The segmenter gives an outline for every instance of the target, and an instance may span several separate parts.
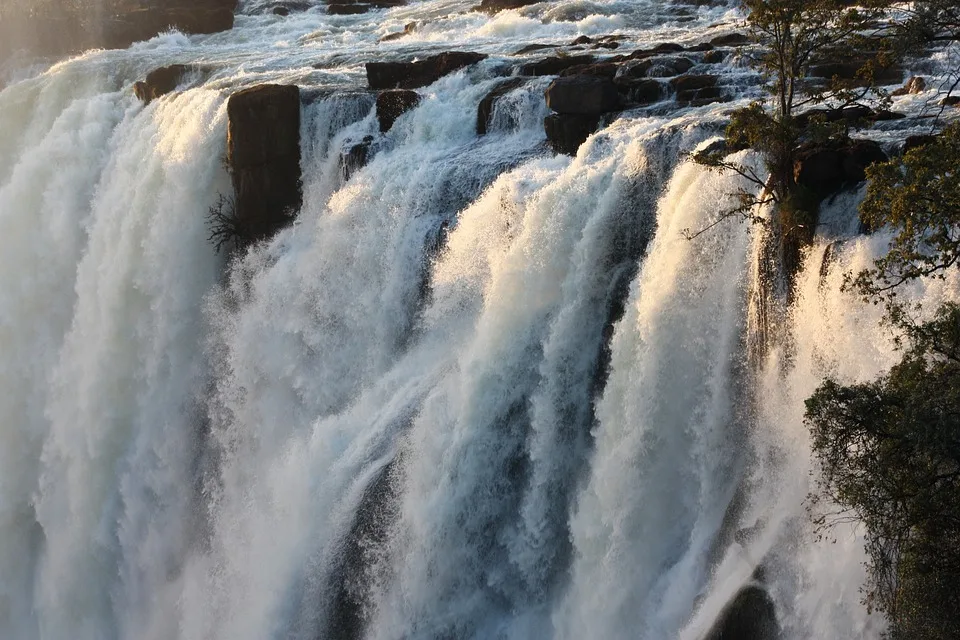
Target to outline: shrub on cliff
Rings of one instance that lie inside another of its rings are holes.
[[[887,375],[872,383],[846,386],[828,379],[807,402],[807,422],[813,435],[813,451],[822,468],[816,501],[825,497],[842,512],[819,517],[818,522],[828,527],[838,516],[852,518],[865,526],[869,581],[865,588],[866,603],[888,615],[891,639],[925,638],[935,640],[960,637],[960,304],[945,303],[929,322],[913,321],[917,309],[898,302],[897,291],[904,283],[923,278],[944,277],[960,259],[960,125],[952,125],[931,143],[908,151],[902,158],[871,167],[869,192],[861,208],[861,217],[873,228],[886,227],[894,233],[889,252],[875,262],[874,267],[848,277],[847,285],[874,302],[887,304],[886,318],[905,350],[903,358]]]

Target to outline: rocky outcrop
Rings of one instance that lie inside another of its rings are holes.
[[[726,608],[710,633],[706,636],[706,640],[777,640],[781,635],[774,604],[766,590],[759,586],[748,586],[743,589]]]
[[[149,39],[168,29],[175,29],[187,34],[206,34],[232,29],[238,0],[84,0],[74,3],[65,3],[54,10],[5,8],[0,23],[0,57],[22,49],[31,55],[50,56],[62,56],[93,48],[126,48],[135,42]]]
[[[366,73],[370,89],[413,89],[429,85],[441,78],[460,69],[474,64],[486,58],[486,54],[467,52],[446,52],[417,61],[407,62],[372,62],[366,64]]]
[[[372,156],[373,150],[374,137],[370,135],[363,137],[361,142],[349,145],[341,152],[339,161],[341,176],[344,182],[348,181],[355,172],[364,167],[368,163]]]
[[[896,90],[891,93],[892,96],[898,96],[923,93],[927,87],[927,83],[924,77],[917,76],[911,76],[904,86]]]
[[[596,60],[594,56],[590,55],[573,55],[571,56],[553,56],[534,62],[525,64],[520,67],[519,71],[521,75],[536,76],[557,75],[570,68],[576,66],[593,64]]]
[[[805,147],[798,152],[794,167],[794,177],[797,185],[807,191],[818,201],[825,199],[846,187],[860,183],[866,179],[866,168],[872,164],[889,159],[877,143],[866,140],[848,140],[842,143],[835,143]]]
[[[552,110],[560,114],[597,115],[616,110],[620,107],[620,97],[616,86],[612,80],[603,77],[587,75],[559,77],[549,85],[545,92],[546,104]]]
[[[421,97],[414,91],[405,89],[386,90],[379,94],[376,101],[376,110],[381,132],[386,132],[390,130],[396,120],[403,114],[418,105]]]
[[[366,13],[371,10],[405,5],[407,0],[327,0],[327,13],[333,15],[354,15]]]
[[[190,67],[183,65],[172,65],[157,69],[149,73],[144,80],[135,83],[133,89],[136,96],[143,102],[147,104],[156,99],[173,91],[180,83],[185,75],[190,71]]]
[[[269,237],[293,220],[301,205],[300,134],[300,92],[298,87],[282,85],[261,85],[233,94],[228,101],[228,163],[235,191],[234,232],[237,248],[242,249],[252,243]]]
[[[498,84],[480,101],[477,111],[477,119],[476,130],[478,135],[485,135],[490,125],[496,103],[499,99],[511,91],[523,85],[525,81],[521,78],[511,78]]]
[[[400,39],[414,33],[419,26],[417,22],[410,22],[405,25],[403,31],[386,34],[378,40],[379,43],[388,42]]]
[[[483,0],[480,4],[476,6],[473,10],[493,14],[497,13],[504,10],[516,9],[542,2],[544,0]]]
[[[675,92],[677,103],[683,106],[697,106],[724,101],[726,98],[722,90],[718,85],[718,77],[714,75],[683,75],[672,79],[669,84]]]
[[[596,131],[600,124],[601,116],[597,115],[551,114],[544,119],[544,127],[548,142],[553,150],[557,153],[569,155],[576,155],[578,149],[589,136]]]

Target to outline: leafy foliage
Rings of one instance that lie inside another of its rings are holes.
[[[865,296],[876,299],[896,297],[895,289],[904,282],[925,276],[942,276],[946,270],[960,262],[960,124],[949,125],[931,144],[910,150],[901,158],[870,167],[867,172],[870,182],[867,196],[861,207],[861,219],[871,228],[891,227],[896,232],[888,254],[876,262],[874,268],[859,273],[850,283]]]
[[[911,638],[943,639],[960,637],[960,305],[946,304],[933,321],[909,328],[911,347],[901,362],[879,381],[846,387],[828,379],[807,402],[806,418],[813,437],[813,450],[821,464],[820,494],[841,507],[843,514],[865,525],[871,582],[866,589],[866,603],[887,614],[891,624],[889,636],[895,640]],[[837,520],[823,515],[818,522],[826,526]]]

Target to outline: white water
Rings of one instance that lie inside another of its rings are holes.
[[[575,159],[553,156],[543,145],[543,79],[529,84],[500,103],[487,137],[475,136],[476,106],[521,45],[617,32],[639,47],[667,40],[694,43],[730,30],[737,15],[724,7],[694,10],[688,22],[667,2],[563,2],[490,16],[466,12],[469,3],[440,0],[361,16],[327,17],[319,7],[281,19],[246,3],[233,32],[200,37],[166,34],[125,51],[91,52],[0,91],[0,637],[15,640],[335,638],[339,589],[346,579],[359,586],[366,638],[701,638],[760,565],[786,638],[878,637],[882,626],[859,604],[863,557],[857,531],[838,531],[836,544],[817,543],[804,509],[811,466],[802,403],[827,373],[848,381],[871,379],[896,360],[877,311],[838,291],[843,274],[882,253],[884,238],[849,238],[856,197],[837,200],[829,229],[807,257],[788,324],[790,353],[775,349],[758,372],[749,373],[744,344],[755,230],[730,223],[690,243],[682,232],[710,223],[738,182],[685,163],[680,156],[714,134],[725,104],[656,118],[630,113],[588,140]],[[228,267],[207,240],[206,211],[231,186],[224,167],[226,99],[232,89],[266,81],[297,83],[320,94],[303,108],[304,208],[295,224]],[[424,100],[381,138],[361,76],[365,60],[452,48],[486,51],[492,58],[420,91]],[[185,90],[142,107],[129,86],[152,68],[173,62],[204,63]],[[364,538],[361,567],[344,560],[357,513],[373,513],[383,535]],[[374,134],[374,159],[343,183],[339,151]],[[957,283],[950,280],[913,293],[928,303],[955,296]],[[413,36],[377,46],[375,39],[415,19],[427,21]],[[627,307],[613,332],[607,372],[603,335],[621,292]],[[824,278],[820,274],[824,246],[844,237]],[[446,223],[451,233],[440,256],[428,250]],[[735,83],[750,78],[733,64],[720,69]],[[367,491],[387,469],[381,501]]]

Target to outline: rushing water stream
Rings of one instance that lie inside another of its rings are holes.
[[[782,323],[788,338],[754,367],[746,357],[753,268],[762,238],[756,227],[730,222],[690,242],[685,231],[709,225],[740,184],[690,163],[683,155],[715,137],[729,104],[624,115],[585,142],[576,158],[553,155],[544,143],[544,79],[534,80],[499,102],[490,134],[476,136],[476,107],[523,45],[618,33],[636,45],[700,42],[738,28],[735,9],[642,0],[566,0],[491,16],[469,11],[470,0],[430,0],[358,16],[327,16],[321,6],[281,18],[248,1],[232,31],[210,36],[164,35],[121,51],[99,51],[13,76],[0,99],[0,636],[23,640],[597,638],[702,639],[745,585],[768,593],[783,639],[878,637],[883,626],[860,604],[863,544],[852,526],[819,542],[804,507],[812,470],[802,403],[825,375],[867,381],[895,362],[895,352],[876,310],[839,291],[842,275],[884,251],[884,237],[856,237],[856,192],[837,198],[798,278],[796,300]],[[295,224],[228,265],[208,241],[207,211],[231,185],[225,168],[227,99],[234,89],[268,81],[301,85],[304,206]],[[421,90],[422,102],[381,138],[363,73],[363,62],[452,49],[488,52],[490,58]],[[197,66],[185,89],[143,106],[130,89],[147,71],[175,62]],[[376,135],[377,154],[344,183],[339,153],[366,135]],[[757,78],[734,58],[716,69],[744,102],[757,94]],[[928,301],[954,296],[957,283],[947,280],[912,292]],[[413,20],[421,26],[407,38],[376,44]]]

